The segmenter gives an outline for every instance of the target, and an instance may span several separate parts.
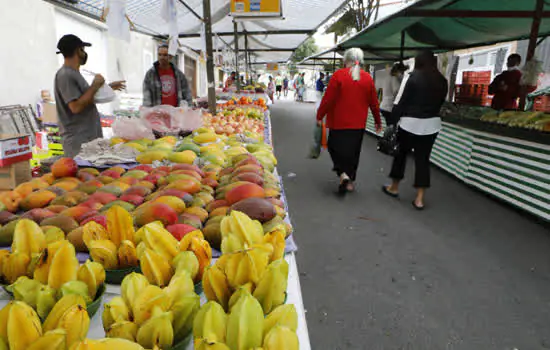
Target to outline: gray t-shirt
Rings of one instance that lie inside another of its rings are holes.
[[[95,104],[91,104],[80,113],[76,114],[72,113],[69,107],[69,103],[78,99],[88,90],[90,86],[79,72],[68,66],[63,66],[58,71],[55,77],[55,95],[56,105],[65,156],[72,158],[80,152],[81,145],[95,139],[103,137],[99,114]]]

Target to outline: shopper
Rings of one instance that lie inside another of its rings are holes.
[[[236,80],[236,72],[231,72],[230,77],[228,77],[225,84],[225,88],[228,88],[234,85]]]
[[[283,78],[279,73],[275,79],[275,84],[276,88],[277,98],[280,99],[283,85]]]
[[[322,95],[324,93],[325,89],[324,79],[325,77],[324,73],[321,72],[320,75],[319,79],[316,82],[316,91]]]
[[[356,48],[347,50],[344,56],[345,68],[336,71],[332,77],[317,113],[318,126],[325,117],[327,126],[330,130],[328,141],[328,149],[334,165],[333,169],[340,178],[339,192],[343,194],[348,191],[353,191],[359,162],[362,142],[369,110],[370,109],[375,119],[376,130],[381,131],[381,124],[378,100],[374,82],[370,74],[361,69],[363,61],[363,50]]]
[[[414,186],[417,190],[416,198],[412,203],[415,208],[419,210],[424,209],[424,197],[426,189],[430,187],[430,157],[433,145],[441,128],[440,109],[445,100],[448,89],[447,81],[437,68],[437,59],[431,51],[425,51],[416,57],[414,71],[410,74],[398,103],[393,107],[392,118],[399,121],[398,137],[399,147],[398,153],[394,158],[390,175],[393,183],[389,186],[383,186],[383,192],[393,197],[398,197],[399,191],[399,185],[404,176],[407,158],[408,154],[414,150],[415,166],[415,175]]]
[[[55,100],[62,140],[63,149],[66,157],[74,157],[80,152],[82,144],[89,142],[95,139],[103,137],[99,113],[94,101],[94,96],[105,83],[105,79],[99,74],[95,75],[91,87],[80,73],[80,67],[86,64],[88,57],[84,47],[91,47],[90,43],[84,42],[75,35],[70,34],[62,37],[57,44],[58,54],[62,54],[64,58],[64,65],[57,71],[54,82]],[[125,81],[120,81],[109,84],[112,89],[121,90],[125,88]]]
[[[386,80],[383,86],[382,95],[382,101],[380,107],[382,116],[384,117],[387,125],[392,125],[396,122],[391,120],[391,114],[393,107],[395,98],[398,94],[403,77],[404,72],[409,69],[403,63],[399,62],[394,64],[391,69],[390,73],[390,77]]]
[[[283,85],[284,97],[287,97],[289,88],[289,80],[287,76],[285,75],[283,82]]]
[[[491,105],[492,108],[496,110],[514,110],[518,108],[517,100],[520,96],[520,81],[523,73],[520,71],[519,66],[521,63],[521,56],[518,54],[511,54],[507,60],[507,70],[498,75],[489,86],[489,94],[494,95]]]
[[[269,82],[267,88],[267,94],[270,99],[271,99],[272,103],[274,103],[274,99],[275,87],[274,81],[272,76],[269,76]]]
[[[298,100],[299,102],[303,102],[304,101],[303,97],[305,90],[305,73],[302,73],[298,75],[296,86],[297,84],[297,90]]]
[[[184,101],[191,107],[192,101],[191,91],[186,76],[170,61],[174,58],[168,53],[168,45],[163,44],[158,49],[158,61],[154,63],[153,67],[146,73],[143,84],[143,106],[150,107],[161,105],[170,105],[178,108]]]

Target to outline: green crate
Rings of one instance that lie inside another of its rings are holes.
[[[51,143],[48,145],[48,149],[53,150],[59,151],[63,151],[63,147],[61,143]]]

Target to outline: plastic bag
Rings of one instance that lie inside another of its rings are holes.
[[[151,129],[142,119],[138,118],[133,118],[121,117],[114,121],[112,125],[113,134],[114,136],[129,140],[133,140],[145,138],[153,139],[154,137]]]
[[[326,131],[325,122],[323,121],[321,125],[316,124],[314,129],[313,138],[313,144],[310,150],[309,158],[314,159],[319,158],[322,148],[327,149],[327,135]]]
[[[189,108],[185,105],[177,108],[172,106],[164,105],[152,107],[142,107],[140,110],[140,115],[145,122],[152,130],[163,133],[177,133],[181,131],[192,131],[202,126],[202,114],[200,110],[194,110]]]

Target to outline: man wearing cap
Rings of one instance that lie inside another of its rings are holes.
[[[192,98],[187,79],[181,71],[171,63],[172,56],[169,53],[168,45],[163,44],[158,49],[158,61],[154,63],[153,67],[146,73],[143,84],[143,106],[150,107],[161,105],[170,105],[178,108],[184,100],[190,107],[192,104]]]
[[[82,144],[89,142],[95,139],[103,137],[99,114],[94,101],[94,94],[105,84],[105,79],[99,74],[95,75],[91,87],[86,81],[79,71],[80,67],[86,64],[88,56],[84,49],[92,44],[84,42],[73,34],[62,36],[57,45],[58,53],[64,55],[64,64],[56,73],[54,85],[57,112],[60,125],[63,147],[65,156],[73,158],[80,152]],[[125,86],[125,82],[114,82],[109,85],[115,90],[122,90]]]

